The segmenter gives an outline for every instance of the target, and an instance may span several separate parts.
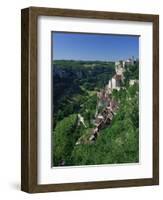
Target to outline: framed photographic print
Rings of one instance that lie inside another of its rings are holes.
[[[159,15],[124,13],[48,8],[31,7],[23,9],[21,13],[22,37],[22,52],[21,56],[22,62],[22,85],[21,92],[22,96],[21,149],[21,189],[28,193],[44,192],[121,187],[159,185]]]

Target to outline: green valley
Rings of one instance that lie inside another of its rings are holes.
[[[106,164],[129,163],[134,163],[139,162],[139,81],[139,64],[138,60],[121,61],[115,62],[93,61],[59,60],[55,60],[53,63],[53,119],[53,146],[52,150],[53,160],[53,166],[64,166],[89,165]]]

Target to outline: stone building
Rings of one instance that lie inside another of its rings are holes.
[[[113,89],[120,90],[120,89],[122,85],[123,79],[124,79],[122,75],[115,74],[112,78],[113,79],[109,80],[109,82],[107,86],[106,87],[109,94],[111,94],[113,90]]]
[[[129,85],[134,85],[135,83],[138,84],[139,82],[139,81],[135,79],[131,79],[129,82]]]

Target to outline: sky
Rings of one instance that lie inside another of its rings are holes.
[[[132,57],[133,56],[136,58],[140,57],[139,56],[139,36],[123,35],[100,34],[74,33],[57,32],[53,32],[52,39],[52,48],[53,60],[90,60],[111,61],[124,60]]]

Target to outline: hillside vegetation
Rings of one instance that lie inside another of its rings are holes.
[[[111,124],[100,130],[100,135],[95,142],[90,143],[88,139],[92,130],[94,127],[93,120],[96,112],[97,102],[97,92],[106,85],[115,72],[114,66],[114,62],[102,62],[96,61],[92,62],[80,61],[61,61],[63,60],[53,62],[53,117],[54,115],[53,124],[54,124],[53,131],[53,166],[87,165],[102,164],[125,163],[133,163],[139,161],[139,85],[137,84],[130,85],[129,83],[130,79],[138,79],[139,68],[138,63],[127,67],[125,73],[125,81],[122,88],[119,91],[115,90],[112,93],[112,97],[119,103],[119,108],[113,119]],[[85,124],[79,123],[78,116],[79,112],[84,119]],[[75,145],[79,138],[82,141],[80,145]]]

